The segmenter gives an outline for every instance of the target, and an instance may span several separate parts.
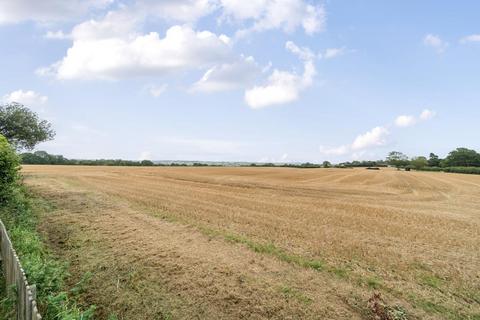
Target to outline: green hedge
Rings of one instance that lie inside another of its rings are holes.
[[[425,171],[429,171],[442,172],[453,173],[474,174],[480,174],[480,167],[424,167],[418,170]]]
[[[35,203],[34,199],[29,198],[28,193],[20,183],[19,166],[19,158],[4,136],[0,135],[0,218],[6,227],[29,281],[37,286],[37,300],[44,320],[84,320],[93,319],[94,305],[83,311],[75,302],[76,295],[79,291],[79,287],[75,287],[68,291],[64,291],[65,287],[65,280],[68,276],[68,266],[55,258],[45,245],[37,231],[37,216],[34,210],[39,207],[41,203]],[[14,289],[5,287],[3,275],[0,269],[0,319],[15,319],[14,296]]]
[[[8,201],[12,194],[14,188],[15,188],[18,177],[19,159],[14,150],[10,145],[7,140],[3,135],[0,135],[0,205],[4,205]]]

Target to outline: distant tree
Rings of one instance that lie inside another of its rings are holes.
[[[409,163],[408,157],[404,154],[400,152],[396,151],[393,151],[388,154],[386,161],[389,165],[395,166],[397,169],[403,167],[407,166]]]
[[[325,168],[329,168],[333,165],[328,161],[324,161],[322,164],[323,167]]]
[[[467,167],[472,166],[480,166],[480,154],[473,150],[465,148],[458,148],[455,150],[450,152],[444,160],[444,165],[452,167],[453,166],[463,166]]]
[[[411,166],[416,169],[420,169],[424,167],[428,166],[428,161],[426,157],[421,156],[413,158],[410,162]]]
[[[38,115],[19,103],[14,102],[4,105],[0,105],[0,132],[17,150],[24,149],[32,150],[38,143],[50,140],[54,138],[55,132],[51,129],[51,125],[48,121],[39,119]]]
[[[430,153],[428,161],[428,166],[432,167],[436,167],[440,166],[440,163],[441,161],[437,154],[431,153]]]
[[[155,164],[150,160],[142,160],[140,163],[141,166],[152,166]]]

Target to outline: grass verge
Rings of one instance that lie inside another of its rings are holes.
[[[0,218],[4,223],[27,276],[29,283],[37,286],[37,302],[44,320],[84,320],[93,319],[95,305],[82,310],[75,302],[75,297],[82,288],[77,286],[67,291],[64,282],[68,275],[68,265],[58,259],[50,252],[43,242],[37,231],[38,213],[38,207],[44,205],[40,200],[29,197],[26,189],[20,186],[15,189],[11,198],[0,207]],[[15,303],[11,293],[15,288],[6,288],[2,280],[0,294],[0,319],[15,319],[14,307]]]

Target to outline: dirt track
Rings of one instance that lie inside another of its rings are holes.
[[[43,216],[42,229],[57,252],[72,263],[73,283],[86,272],[94,273],[83,300],[99,305],[99,318],[105,318],[113,312],[121,319],[199,318],[204,319],[272,318],[349,319],[366,317],[366,301],[374,290],[381,291],[389,303],[402,305],[412,317],[458,319],[480,314],[480,233],[480,177],[454,174],[336,169],[234,168],[138,168],[27,166],[23,169],[27,182],[37,194],[54,204],[54,211]],[[321,266],[304,262],[318,261]]]

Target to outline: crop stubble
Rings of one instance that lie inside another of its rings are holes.
[[[480,314],[480,176],[423,172],[404,172],[388,169],[373,171],[359,169],[222,168],[155,167],[151,168],[47,166],[23,166],[26,181],[37,194],[56,205],[54,211],[43,216],[43,230],[53,244],[61,243],[57,250],[72,262],[72,273],[78,277],[85,272],[94,272],[90,289],[101,294],[85,294],[85,302],[98,304],[101,317],[114,313],[124,319],[169,318],[249,318],[359,318],[367,316],[366,301],[374,290],[381,292],[389,303],[402,305],[412,317],[462,319]]]

